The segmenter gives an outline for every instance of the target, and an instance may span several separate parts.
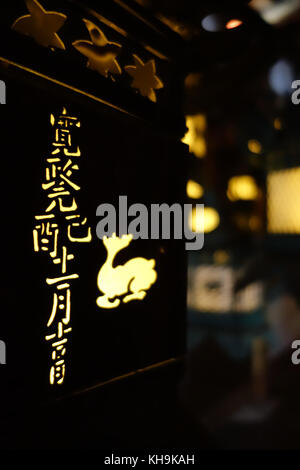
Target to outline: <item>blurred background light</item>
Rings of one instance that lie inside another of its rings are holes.
[[[204,29],[209,32],[216,32],[221,30],[222,28],[222,23],[220,20],[220,16],[216,14],[212,14],[207,16],[202,20],[201,24],[203,28]]]
[[[248,142],[248,148],[250,152],[257,154],[261,154],[262,152],[262,147],[261,143],[257,140],[253,139],[250,139]]]
[[[226,24],[226,29],[234,29],[242,25],[244,23],[241,20],[237,19],[233,19],[229,20]]]
[[[258,11],[261,16],[267,23],[272,24],[277,24],[282,22],[290,16],[299,9],[299,0],[283,0],[279,1],[267,0],[252,0],[249,4],[254,10]]]
[[[204,190],[202,186],[198,183],[192,180],[189,180],[186,187],[187,196],[190,198],[195,199],[199,199],[203,196],[204,192]]]
[[[239,176],[235,176],[230,179],[228,183],[228,187],[227,192],[228,197],[231,201],[244,200],[255,200],[258,196],[258,188],[256,183],[253,177],[249,175],[241,175]]]
[[[270,172],[267,178],[267,225],[269,233],[280,234],[300,234],[300,167],[293,168]]]
[[[202,313],[214,313],[222,314],[231,312],[250,313],[257,309],[261,306],[263,299],[263,285],[259,282],[251,283],[235,295],[234,285],[237,272],[233,267],[229,266],[208,265],[204,264],[196,267],[190,267],[189,272],[188,307],[193,310]]]
[[[199,158],[203,158],[206,154],[207,150],[205,136],[204,138],[204,133],[206,129],[206,117],[202,114],[198,114],[191,116],[186,116],[186,126],[188,130],[184,137],[183,136],[182,142],[189,146],[189,151]]]
[[[213,255],[214,262],[217,264],[223,264],[227,263],[230,259],[230,257],[229,253],[225,250],[219,249],[218,251],[217,249]]]
[[[234,18],[229,20],[224,17],[224,15],[218,14],[211,14],[202,19],[201,24],[203,28],[204,29],[209,32],[215,32],[222,31],[226,29],[234,29],[242,25],[243,21],[239,19]]]
[[[292,66],[287,60],[281,59],[274,64],[271,68],[269,74],[269,82],[271,87],[273,91],[279,95],[291,94],[291,83],[292,85],[294,75]]]
[[[277,130],[281,130],[282,128],[282,122],[280,118],[275,118],[273,124],[275,129]]]
[[[204,229],[204,233],[209,233],[213,231],[218,227],[220,222],[220,218],[218,212],[214,208],[210,207],[204,207],[204,219],[202,223],[202,212],[198,211],[194,208],[191,210],[189,218],[189,228],[194,232],[201,233],[203,227]],[[204,223],[204,227],[203,226]]]

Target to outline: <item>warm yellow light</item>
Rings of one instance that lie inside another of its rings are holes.
[[[203,158],[206,154],[207,150],[206,141],[203,135],[205,131],[206,127],[206,119],[204,115],[200,114],[192,116],[186,116],[186,125],[188,130],[184,137],[183,136],[182,142],[189,146],[189,151],[199,158]]]
[[[257,216],[254,215],[250,217],[249,222],[249,226],[250,230],[254,232],[258,231],[262,229],[262,223],[261,219]]]
[[[189,227],[193,232],[200,233],[204,230],[204,233],[208,233],[213,231],[218,227],[220,222],[220,218],[218,212],[214,208],[208,207],[204,207],[203,216],[204,214],[204,221],[201,220],[202,216],[202,212],[198,211],[194,207],[190,213],[189,220]]]
[[[256,139],[252,139],[248,141],[248,149],[253,153],[258,154],[262,153],[262,146],[259,141],[255,140]]]
[[[300,234],[300,167],[271,172],[268,176],[267,181],[267,210],[268,230],[270,233],[295,234]]]
[[[200,86],[199,85],[201,81],[201,77],[202,77],[201,73],[191,73],[187,75],[184,81],[185,88],[192,88],[198,86]]]
[[[231,178],[228,183],[228,187],[227,192],[228,197],[231,201],[244,200],[255,200],[258,195],[258,188],[255,181],[253,177],[249,175],[242,175],[236,176]]]
[[[198,183],[192,180],[189,180],[186,187],[187,196],[190,198],[195,199],[199,199],[203,196],[204,192],[203,187]]]
[[[226,25],[226,29],[233,29],[239,27],[243,22],[240,20],[236,19],[232,19],[228,21]]]
[[[215,263],[220,264],[224,264],[228,262],[230,258],[230,257],[227,251],[225,250],[219,250],[215,251],[214,255],[213,255]]]
[[[244,231],[248,231],[249,229],[249,216],[242,213],[237,213],[236,215],[235,213],[234,220],[236,225],[240,230]]]
[[[113,266],[114,260],[118,252],[130,245],[133,238],[132,235],[124,235],[120,238],[113,234],[111,238],[103,237],[103,243],[107,252],[107,258],[105,262],[98,273],[97,283],[99,290],[104,294],[97,298],[97,305],[101,308],[109,309],[118,307],[121,302],[120,297],[125,295],[122,300],[125,303],[134,300],[143,300],[146,295],[146,291],[156,282],[157,276],[155,269],[155,259],[148,260],[140,257],[131,259],[123,265]]]
[[[205,132],[207,123],[206,124],[206,119],[205,115],[201,114],[197,114],[189,117],[188,120],[189,123],[193,122],[193,125],[197,132]]]
[[[282,128],[282,120],[281,122],[280,118],[275,118],[274,121],[274,128],[277,130],[281,130]]]

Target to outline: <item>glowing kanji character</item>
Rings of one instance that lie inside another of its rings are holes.
[[[77,184],[72,181],[70,177],[72,176],[74,170],[79,170],[78,165],[73,163],[74,162],[70,159],[63,165],[60,161],[60,159],[55,159],[59,161],[54,163],[52,158],[51,160],[51,164],[45,168],[46,178],[46,182],[42,183],[42,187],[45,191],[51,189],[54,193],[59,192],[61,195],[66,189],[65,187],[66,183],[74,190],[78,191],[80,188]],[[51,197],[51,195],[48,196]]]
[[[52,113],[50,116],[50,121],[52,126],[56,125],[55,132],[55,139],[52,146],[61,147],[72,147],[72,141],[70,129],[72,126],[80,127],[80,121],[75,117],[67,116],[66,108],[63,108],[62,115],[61,114],[57,120]],[[77,150],[78,153],[78,147]]]
[[[46,283],[49,285],[54,285],[59,283],[65,281],[73,279],[75,279],[79,278],[79,275],[77,274],[71,274],[71,275],[56,277],[58,278],[48,278],[46,279]]]
[[[52,360],[55,361],[55,360],[57,361],[63,359],[66,354],[66,348],[64,344],[60,344],[55,347],[52,352]]]
[[[65,369],[66,369],[65,365],[65,361],[63,359],[58,361],[51,367],[50,372],[50,384],[52,385],[56,384],[60,385],[64,382],[65,374]]]
[[[71,134],[69,130],[61,129],[60,130],[59,128],[55,130],[55,139],[53,143],[54,146],[66,146],[71,147],[71,142],[72,144],[71,138]]]
[[[55,118],[53,114],[51,114],[50,119],[51,125],[54,126],[55,124],[60,127],[63,128],[67,129],[73,126],[79,127],[82,125],[81,124],[77,117],[68,116],[66,108],[64,106],[62,113],[57,120]]]
[[[46,336],[45,337],[46,341],[50,341],[56,339],[60,340],[62,338],[67,339],[63,337],[72,331],[72,329],[71,327],[64,329],[64,326],[61,320],[57,325],[57,333],[53,333]]]
[[[92,240],[91,227],[87,227],[87,233],[85,236],[77,237],[79,236],[76,237],[71,234],[72,227],[77,227],[84,226],[87,222],[87,218],[85,218],[80,222],[71,222],[68,226],[68,239],[72,242],[76,242],[87,243],[91,241]]]
[[[34,251],[39,252],[37,251],[41,251],[50,252],[51,257],[55,257],[57,253],[57,244],[59,232],[58,224],[54,223],[48,222],[46,223],[41,223],[40,225],[36,225],[33,231],[33,235]],[[43,216],[35,216],[38,218]]]
[[[67,261],[73,260],[74,259],[74,255],[73,254],[69,254],[67,253],[67,249],[64,245],[62,248],[62,256],[60,257],[56,257],[53,261],[54,264],[61,264],[61,270],[62,274],[65,274],[67,269],[66,270],[67,265]]]
[[[51,314],[47,323],[47,327],[51,326],[59,313],[64,314],[64,318],[59,317],[59,323],[63,322],[63,325],[67,325],[70,323],[71,301],[71,292],[69,288],[65,292],[53,293],[53,302]],[[60,336],[57,337],[62,337],[62,333],[63,331],[62,327],[59,327],[59,331],[58,333]]]
[[[48,165],[45,170],[46,176],[46,183],[43,183],[42,186],[43,189],[46,190],[53,186],[55,183],[56,175],[57,177],[58,168],[61,168],[61,166],[57,166],[62,164],[60,158],[48,158],[47,161]]]

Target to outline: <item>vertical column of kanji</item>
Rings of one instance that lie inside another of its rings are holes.
[[[51,346],[51,362],[49,380],[51,385],[63,384],[66,372],[66,356],[68,339],[72,330],[71,321],[71,303],[72,297],[71,292],[73,282],[79,278],[79,273],[73,269],[75,256],[70,249],[70,245],[75,242],[84,243],[90,242],[92,238],[91,229],[87,224],[87,218],[82,217],[79,210],[77,194],[81,188],[76,181],[76,172],[78,172],[81,153],[79,146],[74,143],[74,135],[73,128],[82,126],[77,117],[69,116],[65,107],[57,119],[52,113],[50,119],[54,132],[54,136],[51,146],[51,153],[46,157],[45,172],[45,181],[41,185],[46,194],[49,204],[41,215],[36,215],[33,233],[34,250],[48,253],[51,262],[59,269],[56,276],[46,278],[46,283],[51,288],[52,304],[52,310],[48,316],[46,340]]]

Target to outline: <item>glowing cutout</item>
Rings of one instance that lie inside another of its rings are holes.
[[[125,67],[126,72],[134,78],[131,87],[139,90],[142,96],[149,98],[151,101],[156,102],[157,100],[155,90],[163,88],[164,86],[163,82],[158,78],[156,74],[156,70],[155,61],[152,59],[145,63],[136,55],[133,55],[135,65],[130,65]]]
[[[131,259],[123,265],[113,267],[113,263],[117,253],[128,246],[131,242],[133,238],[131,234],[125,235],[121,238],[117,237],[115,233],[109,238],[103,236],[103,243],[107,251],[107,258],[105,262],[98,273],[97,283],[99,290],[105,294],[98,297],[96,302],[98,307],[107,309],[111,308],[115,308],[120,305],[121,301],[118,297],[128,294],[123,299],[124,304],[132,300],[143,300],[146,295],[146,291],[156,282],[157,277],[157,273],[154,268],[155,266],[155,259],[148,260],[140,257]]]
[[[37,0],[25,0],[26,5],[30,14],[18,18],[12,25],[12,29],[24,35],[31,36],[39,45],[46,47],[56,47],[64,50],[65,48],[64,44],[58,35],[57,32],[64,24],[67,18],[66,15],[57,12],[47,11],[41,6]]]
[[[73,46],[82,54],[88,58],[87,67],[97,72],[103,76],[108,78],[108,73],[121,75],[122,71],[116,59],[116,57],[119,53],[122,47],[121,45],[113,42],[109,42],[102,30],[89,20],[83,19],[84,22],[90,34],[91,41],[83,40],[79,40],[72,43]]]
[[[35,215],[36,224],[33,230],[33,243],[35,252],[48,252],[51,262],[59,268],[52,274],[56,277],[47,277],[46,282],[51,289],[52,297],[52,309],[47,324],[50,334],[45,335],[45,340],[51,343],[52,353],[51,351],[52,364],[49,376],[50,385],[60,385],[64,383],[66,368],[65,356],[67,349],[64,345],[68,342],[68,334],[72,331],[71,322],[71,281],[79,278],[79,274],[72,272],[68,262],[75,260],[74,254],[70,253],[68,245],[62,245],[62,235],[70,242],[88,243],[92,240],[91,227],[87,226],[87,218],[82,218],[77,211],[78,207],[74,196],[74,191],[79,191],[80,187],[70,179],[74,170],[79,171],[78,159],[82,156],[79,146],[73,144],[72,128],[82,126],[77,118],[68,115],[65,107],[57,119],[52,113],[50,117],[51,126],[56,126],[53,130],[52,151],[46,158],[45,168],[46,180],[40,185],[50,199],[55,198],[45,210],[44,215]],[[58,212],[66,216],[61,224],[56,223],[56,216]],[[68,191],[63,187],[68,183]],[[69,196],[67,200],[62,196]]]

